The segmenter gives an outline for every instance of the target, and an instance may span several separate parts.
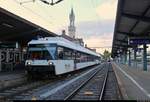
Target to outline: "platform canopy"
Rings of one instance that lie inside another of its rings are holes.
[[[112,51],[112,57],[118,56],[116,55],[121,52],[122,52],[127,50],[127,48],[132,47],[134,47],[128,44],[128,38],[131,37],[146,37],[150,36],[150,0],[118,0],[118,4],[116,18],[114,34],[113,38]]]
[[[46,37],[51,36],[57,36],[56,34],[45,29],[41,27],[40,26],[33,23],[10,12],[2,8],[0,8],[0,40],[1,42],[6,41],[14,41],[23,42],[27,42],[36,37],[37,35],[45,37],[46,35]]]

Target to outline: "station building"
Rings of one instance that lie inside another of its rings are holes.
[[[68,28],[68,35],[67,35],[65,30],[62,30],[62,35],[60,36],[68,40],[73,42],[82,46],[84,46],[84,42],[82,38],[76,38],[76,33],[75,20],[75,15],[72,7],[71,12],[69,15],[69,23],[70,21]]]
[[[0,8],[0,71],[10,71],[18,69],[23,69],[24,67],[24,63],[26,58],[27,44],[31,39],[36,39],[41,36],[42,37],[57,36],[56,34],[45,29],[29,21],[14,14],[2,8]]]

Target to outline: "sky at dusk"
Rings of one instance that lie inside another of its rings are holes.
[[[38,0],[37,0],[33,3],[34,2],[27,3],[20,5],[19,2],[28,1],[30,0],[0,0],[0,7],[1,7],[32,22],[43,27],[48,30],[56,33],[60,36],[62,29],[65,29],[67,34],[68,32],[69,18],[69,14],[71,10],[72,6],[73,7],[75,15],[76,36],[76,37],[81,38],[83,38],[84,42],[86,43],[88,47],[111,47],[112,43],[114,28],[116,13],[117,4],[117,0],[65,0],[53,6],[47,5]],[[106,49],[110,51],[112,50],[109,48],[97,49],[97,51],[101,53]]]

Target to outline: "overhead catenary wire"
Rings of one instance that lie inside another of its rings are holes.
[[[44,15],[41,15],[29,8],[23,5],[21,5],[21,6],[32,13],[40,18],[42,18],[43,21],[48,24],[48,23],[52,24],[52,22],[48,20],[45,19],[48,19],[42,16]],[[20,4],[20,2],[16,0],[13,0],[18,4]]]
[[[46,15],[52,18],[51,19],[52,21],[55,21],[56,20],[55,17],[53,15],[49,15],[50,13],[49,13],[49,10],[44,7],[42,7],[43,6],[42,3],[38,3],[38,5],[40,5],[41,7],[40,9],[42,9],[42,12],[44,12],[46,16]],[[59,23],[59,25],[61,25],[62,28],[64,26],[63,24]],[[48,7],[46,6],[46,7]]]
[[[48,15],[52,13],[46,12],[47,10],[48,12],[48,8],[46,10],[45,7],[47,7],[48,7],[48,4],[47,6],[46,4],[44,8],[43,6],[44,5],[40,2],[37,2],[42,0],[33,0],[35,2],[36,1],[37,3],[36,4],[40,6],[40,9],[36,11],[38,11],[42,9],[42,14],[40,14],[36,12],[30,8],[22,4],[20,5],[22,6],[26,9],[40,18],[42,18],[42,21],[43,19],[46,23],[46,24],[50,23],[51,24],[55,24],[54,21],[55,21],[55,17],[53,17],[52,15]],[[21,3],[17,0],[13,0],[17,3],[19,4]],[[65,26],[62,24],[58,24],[62,26],[61,27]],[[64,0],[58,0],[59,2]],[[29,3],[29,0],[27,1],[25,1]],[[30,0],[31,1],[30,4],[32,2],[33,4],[32,0]],[[51,7],[53,6],[49,6],[49,7]],[[43,16],[44,13],[45,16]],[[50,18],[51,19],[48,18],[49,16]],[[50,2],[51,0],[48,1]],[[57,1],[56,3],[58,3]],[[53,0],[53,2],[54,2],[54,1]],[[35,6],[36,6],[36,5],[35,4]],[[38,7],[37,6],[37,8],[38,8]]]

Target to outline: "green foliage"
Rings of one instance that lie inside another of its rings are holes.
[[[103,54],[103,59],[106,60],[110,59],[111,53],[109,51],[105,50]]]

